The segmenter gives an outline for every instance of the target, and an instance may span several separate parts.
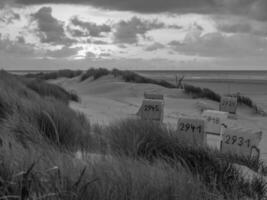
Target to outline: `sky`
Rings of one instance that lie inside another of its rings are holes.
[[[90,67],[99,67],[143,70],[142,69],[170,70],[179,69],[230,69],[235,70],[244,69],[253,70],[260,69],[267,70],[267,0],[0,0],[0,68],[12,70],[47,70],[67,68],[76,69],[86,69]]]

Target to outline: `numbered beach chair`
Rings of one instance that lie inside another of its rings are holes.
[[[221,99],[220,103],[219,108],[220,111],[227,112],[231,114],[236,114],[237,106],[237,97],[235,97],[223,96]]]
[[[162,123],[163,122],[164,112],[164,96],[160,94],[154,94],[144,93],[144,99],[140,108],[137,114],[139,116],[144,120],[150,120],[157,121]]]
[[[213,135],[220,136],[222,135],[225,128],[227,119],[228,118],[228,114],[229,113],[220,111],[212,110],[205,110],[202,114],[203,119],[205,119],[206,127],[206,133],[209,134]]]
[[[228,113],[214,110],[206,110],[202,113],[202,117],[205,121],[206,133],[208,135],[209,139],[208,146],[215,149],[220,150],[221,140],[222,142],[222,136],[226,127],[227,127],[227,123]]]
[[[223,136],[221,143],[221,152],[224,153],[228,153],[240,156],[251,157],[249,158],[253,157],[258,159],[260,155],[259,144],[262,138],[262,132],[260,131],[246,130],[239,128],[240,129],[234,128],[227,128],[224,133]]]
[[[178,120],[177,127],[177,131],[180,136],[182,141],[184,139],[189,145],[198,146],[206,146],[207,144],[207,136],[205,130],[205,120],[201,118],[185,117],[180,117]]]

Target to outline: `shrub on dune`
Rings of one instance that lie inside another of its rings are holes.
[[[187,94],[191,95],[195,98],[205,98],[215,101],[220,102],[221,97],[220,96],[220,95],[211,90],[207,88],[202,88],[191,85],[185,84],[184,87],[184,92]]]
[[[255,113],[263,116],[267,116],[267,113],[250,98],[245,96],[240,95],[240,93],[236,93],[238,94],[230,94],[227,96],[232,96],[237,97],[237,100],[239,104],[242,104],[248,106],[248,107],[253,109],[255,112]]]
[[[38,73],[26,74],[25,77],[30,78],[35,78],[43,80],[48,80],[60,78],[64,77],[65,78],[71,78],[76,77],[82,74],[82,71],[80,70],[75,70],[63,69],[65,70],[61,70],[50,72],[44,72]]]
[[[145,77],[138,74],[134,72],[130,71],[122,71],[114,69],[111,73],[115,76],[121,76],[123,80],[127,82],[140,83],[144,83],[160,85],[160,86],[168,88],[176,88],[175,85],[172,84],[166,81],[162,80],[156,80]]]
[[[12,108],[12,114],[8,114],[5,118],[4,124],[6,132],[14,133],[16,137],[20,142],[25,144],[31,140],[36,141],[33,143],[40,143],[47,142],[56,146],[65,148],[72,151],[75,151],[79,149],[91,149],[92,142],[90,132],[90,123],[86,121],[83,115],[75,112],[70,109],[64,104],[55,100],[51,99],[46,102],[40,99],[38,103],[25,100],[21,100],[17,101],[17,106]],[[26,137],[23,141],[22,139]]]
[[[35,131],[29,134],[40,134],[46,138],[52,143],[60,147],[63,147],[68,149],[74,151],[78,149],[90,149],[90,143],[91,139],[90,134],[90,124],[84,119],[82,119],[84,116],[70,109],[64,104],[54,99],[48,99],[45,101],[41,101],[37,103],[28,104],[28,106],[25,106],[27,102],[21,101],[22,105],[24,105],[24,109],[16,110],[19,115],[24,118],[26,122],[30,122],[39,132],[35,133]],[[18,125],[23,127],[23,124]],[[20,123],[24,123],[21,120]]]
[[[0,121],[5,118],[7,114],[11,112],[9,102],[5,101],[8,99],[3,95],[6,95],[2,92],[4,91],[1,91],[0,96]]]
[[[56,145],[72,149],[78,149],[82,148],[86,149],[90,149],[90,124],[82,114],[77,113],[69,108],[66,103],[68,99],[66,92],[58,86],[55,86],[51,84],[40,83],[36,81],[32,82],[32,81],[27,82],[27,87],[18,79],[14,79],[20,87],[15,87],[11,86],[1,79],[1,83],[0,87],[1,91],[0,96],[0,121],[2,118],[5,126],[9,128],[10,132],[19,132],[22,135],[27,135],[30,137],[35,138],[35,134],[40,134]],[[30,125],[34,128],[30,129],[22,128]],[[33,91],[29,89],[33,87]],[[14,131],[13,127],[17,127]],[[37,90],[37,93],[33,92]]]
[[[95,80],[101,77],[109,74],[110,72],[110,71],[104,68],[100,68],[96,69],[94,68],[92,68],[88,70],[82,75],[80,80],[83,81],[91,77],[93,77],[94,81]]]
[[[73,111],[63,104],[54,100],[51,101],[43,105],[38,109],[38,106],[34,111],[33,116],[36,121],[38,129],[48,138],[60,146],[66,147],[70,150],[71,149],[75,150],[80,149],[90,149],[90,143],[91,139],[90,134],[90,124],[84,119],[84,116]]]
[[[9,89],[10,90],[14,90],[13,92],[11,91],[8,92],[8,96],[13,95],[12,93],[16,93],[18,95],[22,95],[20,96],[28,98],[32,98],[34,99],[38,94],[43,97],[53,97],[63,102],[67,103],[72,100],[73,101],[78,101],[80,100],[78,95],[77,94],[73,92],[69,92],[59,86],[52,84],[46,82],[38,79],[30,79],[18,76],[14,76],[4,71],[0,71],[0,82],[2,87],[6,86],[7,85]]]
[[[67,103],[71,100],[75,101],[79,101],[79,96],[78,98],[77,94],[68,92],[64,89],[56,85],[44,82],[45,81],[35,80],[24,80],[25,85],[30,89],[34,91],[40,95],[44,97],[53,97],[63,102]]]

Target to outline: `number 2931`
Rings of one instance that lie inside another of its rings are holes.
[[[248,139],[246,139],[242,137],[234,136],[226,135],[225,137],[225,141],[223,141],[227,144],[233,145],[244,146],[244,145],[249,148],[250,146],[250,140]]]

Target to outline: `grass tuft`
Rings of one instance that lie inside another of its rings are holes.
[[[63,69],[65,70],[60,70],[51,72],[31,73],[25,75],[26,78],[34,78],[44,80],[48,80],[60,78],[64,77],[65,78],[73,78],[81,75],[83,71],[81,70],[75,70]]]
[[[221,97],[220,96],[220,95],[211,90],[207,88],[202,88],[191,85],[185,84],[184,87],[184,91],[185,93],[193,96],[193,98],[205,98],[218,102],[220,102]]]
[[[39,80],[33,79],[35,80],[24,79],[24,82],[27,87],[40,95],[40,96],[45,97],[52,97],[57,99],[67,104],[70,100],[79,102],[79,98],[78,95],[72,92],[69,92],[59,86],[52,84]]]
[[[93,77],[94,81],[95,80],[101,77],[109,74],[110,72],[110,71],[104,68],[100,68],[96,69],[94,68],[90,68],[92,69],[89,69],[82,75],[80,80],[83,81],[91,77]]]
[[[245,96],[243,96],[238,93],[236,94],[230,94],[227,96],[232,96],[237,97],[237,100],[239,104],[242,104],[248,106],[248,107],[253,109],[255,113],[263,116],[267,116],[267,113],[250,98]]]

